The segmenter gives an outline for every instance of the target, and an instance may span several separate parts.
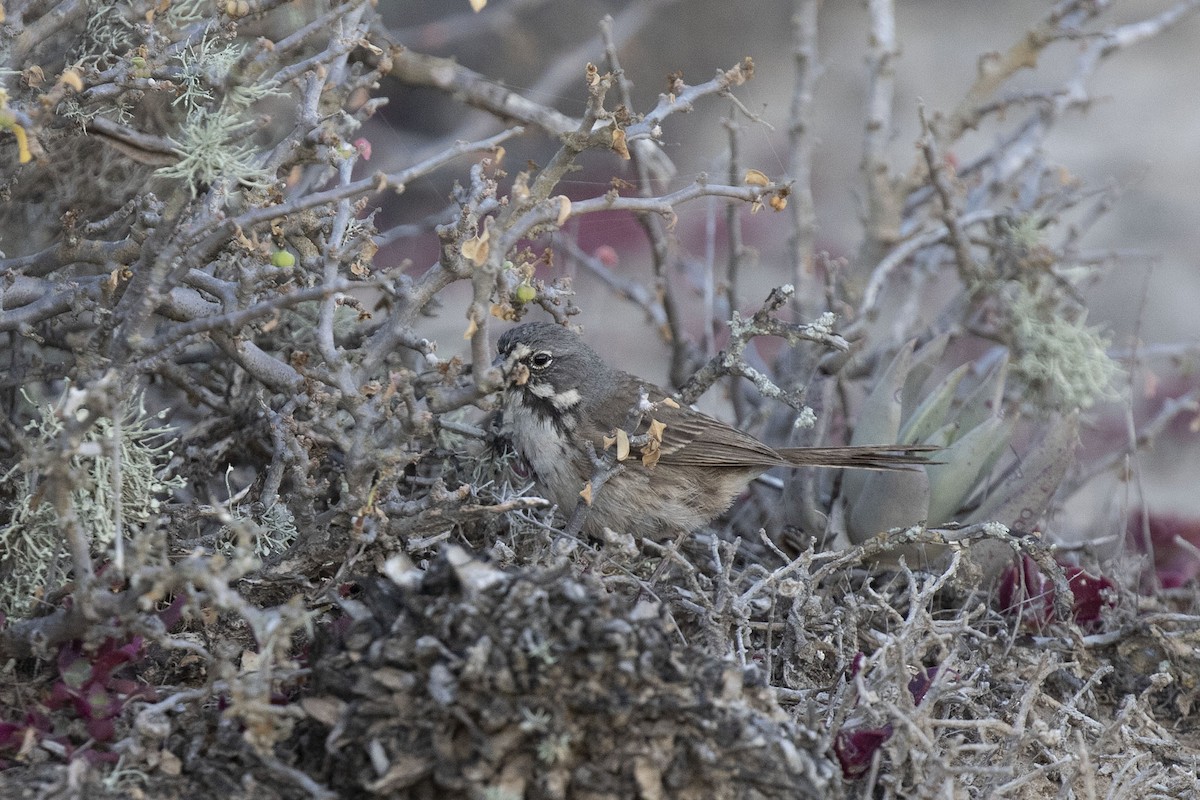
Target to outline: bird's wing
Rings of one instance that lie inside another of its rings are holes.
[[[632,376],[622,375],[622,379],[629,382],[629,396],[635,397],[639,385],[647,393],[649,401],[655,405],[653,410],[643,414],[635,434],[643,435],[650,431],[653,422],[660,423],[657,457],[645,462],[679,466],[734,467],[761,466],[765,468],[786,463],[775,451],[755,438],[716,419],[690,409],[674,407],[662,401],[670,395],[660,388]],[[610,406],[605,409],[594,408],[590,416],[597,429],[597,440],[631,423],[629,409],[617,410]]]
[[[747,434],[706,415],[687,415],[677,412],[654,416],[666,425],[663,434],[660,463],[683,466],[714,467],[736,467],[761,466],[765,469],[786,463],[773,449]]]

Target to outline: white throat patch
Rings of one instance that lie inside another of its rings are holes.
[[[582,398],[578,389],[573,388],[560,392],[556,392],[552,384],[546,383],[531,383],[528,387],[530,392],[536,396],[548,400],[558,410],[565,411],[574,407],[579,404]]]

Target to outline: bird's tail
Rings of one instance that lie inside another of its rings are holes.
[[[777,452],[790,463],[796,466],[885,470],[902,469],[910,465],[936,464],[941,462],[931,461],[928,454],[942,449],[934,445],[868,445],[864,446],[809,447],[777,448]]]

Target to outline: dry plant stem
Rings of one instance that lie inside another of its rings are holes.
[[[690,405],[719,379],[728,375],[739,375],[751,381],[763,396],[779,399],[796,409],[803,408],[802,397],[796,393],[787,391],[777,386],[765,375],[748,364],[742,356],[751,338],[760,335],[780,336],[793,345],[803,340],[813,341],[843,352],[850,346],[842,337],[820,326],[784,323],[771,316],[790,300],[794,292],[792,287],[774,288],[761,308],[748,320],[743,321],[736,314],[731,324],[731,335],[727,347],[694,374],[677,394],[677,399],[685,405]]]
[[[314,800],[338,800],[339,794],[327,789],[298,768],[288,765],[273,755],[258,752],[258,757],[265,767],[283,780],[302,789]]]
[[[623,466],[606,455],[598,455],[591,442],[587,442],[586,447],[588,456],[593,466],[593,473],[589,482],[591,499],[580,498],[563,532],[564,536],[571,539],[577,539],[581,533],[593,499],[601,492],[607,481],[624,470]]]
[[[271,408],[260,394],[259,399],[259,408],[269,421],[268,427],[272,438],[272,460],[264,479],[263,488],[259,496],[268,505],[277,501],[285,472],[290,466],[296,475],[310,475],[310,465],[307,453],[302,445],[297,441],[291,416],[299,402],[296,398],[289,399],[277,412]],[[293,488],[304,496],[309,494],[302,485]]]
[[[350,198],[390,189],[401,194],[411,182],[427,175],[465,154],[481,152],[494,152],[501,144],[522,133],[524,129],[518,126],[480,140],[469,142],[460,142],[403,170],[389,173],[380,173],[324,191],[298,196],[279,205],[252,209],[223,223],[209,236],[200,238],[205,231],[199,223],[190,227],[192,241],[205,253],[220,247],[226,238],[239,228],[247,229],[262,223],[294,215],[298,212]]]
[[[236,333],[250,323],[302,303],[331,298],[354,289],[368,289],[383,286],[382,282],[377,280],[353,281],[337,277],[336,272],[328,283],[277,295],[249,306],[225,313],[216,313],[197,318],[188,318],[189,313],[193,311],[193,307],[171,302],[174,298],[169,298],[163,314],[181,323],[169,328],[164,334],[149,341],[139,349],[145,352],[156,352],[164,350],[189,337],[216,330]],[[216,304],[209,304],[209,308],[220,309]]]
[[[1031,535],[1018,535],[985,523],[979,523],[960,528],[925,528],[921,526],[891,529],[858,546],[834,553],[819,555],[828,562],[812,573],[812,580],[819,583],[832,574],[856,563],[869,563],[899,547],[916,544],[943,546],[957,550],[975,540],[993,540],[1002,542],[1010,547],[1015,555],[1026,555],[1033,559],[1041,572],[1052,581],[1055,592],[1054,613],[1060,622],[1069,623],[1073,618],[1072,609],[1074,598],[1065,574],[1056,561],[1054,549]],[[1072,625],[1070,632],[1073,640],[1079,641],[1079,630]]]
[[[90,616],[95,615],[97,619],[126,616],[137,609],[137,598],[128,592],[115,594],[107,591],[89,593],[84,599],[87,604],[77,603],[70,608],[60,608],[48,615],[22,620],[10,621],[0,632],[0,658],[52,658],[55,646],[68,641],[83,639],[102,630]]]
[[[658,324],[659,332],[672,344],[672,360],[671,377],[673,381],[687,362],[686,342],[681,334],[678,309],[665,273],[673,250],[666,224],[662,218],[647,214],[639,214],[637,218],[651,245],[652,266],[655,283],[653,294],[657,296],[663,311],[663,321]],[[601,34],[605,42],[607,59],[615,76],[622,103],[628,110],[633,108],[631,88],[621,68],[612,34],[611,17],[605,17],[601,22]],[[630,157],[638,176],[637,191],[641,197],[651,197],[656,182],[665,183],[671,175],[652,172],[652,166],[643,155],[643,150],[636,146],[630,148]]]
[[[1034,68],[1042,51],[1060,37],[1065,29],[1064,22],[1076,27],[1084,21],[1075,7],[1083,5],[1077,2],[1059,3],[1046,17],[1001,55],[995,52],[981,57],[975,81],[950,116],[938,143],[943,148],[949,147],[967,131],[976,128],[992,98],[1013,75],[1022,70]]]
[[[939,147],[943,149],[953,144],[967,131],[977,127],[983,116],[991,110],[1002,110],[1006,104],[992,104],[991,99],[1012,76],[1021,70],[1035,68],[1041,54],[1048,46],[1061,39],[1074,37],[1087,21],[1101,13],[1107,5],[1080,0],[1057,3],[1044,19],[1010,47],[1003,55],[993,54],[981,59],[976,80],[950,116],[938,140]],[[1102,32],[1085,47],[1080,59],[1081,69],[1073,83],[1076,90],[1074,98],[1056,98],[1055,103],[1081,99],[1083,79],[1094,71],[1095,62],[1120,49],[1157,36],[1195,12],[1200,5],[1196,0],[1185,0],[1163,10],[1157,15]]]
[[[728,238],[728,256],[726,268],[726,289],[727,307],[730,312],[739,308],[740,299],[738,288],[742,262],[747,253],[740,216],[736,207],[731,204],[726,206],[726,230]],[[736,120],[736,114],[731,112],[730,116],[721,120],[728,134],[729,152],[729,164],[727,172],[727,179],[730,185],[735,185],[742,176],[741,159],[741,127]],[[711,323],[718,324],[718,320],[713,319]]]
[[[110,480],[110,490],[112,494],[112,508],[114,536],[113,541],[113,566],[116,576],[125,576],[125,530],[123,513],[122,470],[122,416],[120,412],[110,415],[111,427],[103,443],[111,463]]]
[[[352,11],[361,14],[362,2],[358,3],[348,3],[334,7],[287,36],[274,43],[272,47],[263,48],[255,53],[246,53],[252,60],[253,65],[265,70],[268,66],[281,63],[294,52],[303,48],[317,34],[331,29],[335,23]],[[240,66],[247,67],[245,56]]]
[[[861,170],[865,185],[865,231],[857,262],[866,267],[873,267],[900,237],[901,199],[895,191],[887,159],[887,146],[893,130],[893,115],[895,73],[894,62],[898,55],[893,0],[868,0],[869,24],[868,48],[869,84]]]
[[[320,303],[317,331],[317,346],[323,360],[334,376],[338,390],[349,396],[354,395],[358,388],[350,367],[337,349],[334,338],[334,317],[339,304],[338,294],[342,291],[336,289],[327,293]],[[341,250],[345,242],[346,231],[353,214],[349,198],[338,201],[336,214],[332,223],[328,247],[330,257],[326,257],[323,269],[324,286],[333,287],[342,282],[339,275]],[[339,165],[339,181],[344,185],[350,182],[353,166],[356,159],[348,158]]]
[[[341,35],[331,36],[329,47],[308,59],[289,64],[271,75],[270,79],[281,85],[285,85],[311,71],[321,71],[322,66],[331,76],[331,80],[337,81],[335,62],[341,62],[367,37],[368,31],[367,27],[359,23],[367,0],[354,0],[348,4],[352,10],[334,20],[334,28],[341,31]],[[349,26],[352,30],[346,31]]]
[[[948,239],[950,234],[944,224],[930,222],[924,229],[910,235],[903,241],[898,243],[877,262],[864,292],[860,306],[860,315],[872,319],[877,315],[884,288],[891,277],[915,254],[928,250],[931,246]],[[994,219],[999,213],[988,208],[963,214],[956,218],[962,229]]]
[[[438,88],[451,89],[441,84],[448,80],[458,85],[449,93],[466,97],[468,103],[489,111],[495,116],[537,126],[556,138],[578,130],[580,120],[567,116],[529,100],[528,97],[558,97],[568,92],[577,80],[581,69],[601,47],[601,36],[594,36],[570,49],[559,52],[542,70],[535,84],[524,91],[524,96],[513,93],[485,77],[461,68],[448,59],[432,59],[418,54],[416,58],[439,62],[433,77]],[[647,0],[647,2],[629,4],[619,12],[615,24],[609,17],[610,31],[614,28],[620,32],[614,41],[618,47],[633,39],[654,19],[657,11],[676,0]],[[455,139],[472,138],[481,135],[494,125],[495,119],[482,115],[464,115],[464,124],[454,131],[453,136],[424,148],[426,152],[436,152]]]
[[[961,282],[969,288],[977,284],[981,275],[981,271],[970,251],[970,246],[959,218],[950,177],[947,173],[947,166],[942,159],[936,149],[935,138],[928,122],[922,104],[919,108],[919,116],[923,131],[920,145],[931,180],[939,197],[941,208],[941,220],[946,227],[950,243],[955,255],[955,260]]]
[[[19,32],[15,39],[12,63],[25,63],[30,53],[39,45],[59,30],[73,28],[89,11],[88,3],[84,0],[67,0],[56,4],[28,25],[21,26],[22,14],[14,10],[8,14],[5,25],[15,25]]]
[[[630,198],[608,195],[572,203],[568,219],[590,213],[613,210],[658,215],[667,219],[674,219],[673,206],[702,197],[722,197],[749,203],[759,202],[786,187],[775,183],[765,187],[733,186],[707,183],[700,180],[690,185],[663,196]],[[528,237],[533,229],[548,226],[555,222],[561,211],[561,205],[553,199],[539,204],[515,221],[500,237],[499,242],[503,251],[515,246],[519,241]]]
[[[59,270],[65,263],[83,263],[96,265],[133,263],[140,251],[141,244],[131,238],[114,241],[103,241],[84,238],[67,238],[31,255],[0,260],[0,275],[14,275],[19,282],[22,275],[26,279],[43,277]],[[23,303],[6,300],[3,307],[10,308]],[[5,298],[15,287],[4,286]]]
[[[813,269],[817,228],[812,185],[812,166],[815,141],[812,131],[816,87],[823,70],[819,59],[818,42],[818,13],[821,0],[794,0],[792,22],[793,57],[795,62],[795,77],[789,117],[789,150],[788,171],[793,181],[790,202],[793,229],[791,238],[793,285],[804,286]]]
[[[1200,0],[1184,0],[1152,17],[1100,32],[1085,38],[1076,61],[1076,69],[1059,90],[1051,93],[1049,101],[1032,112],[1010,137],[960,171],[965,177],[989,165],[994,172],[988,178],[995,185],[1005,184],[1036,155],[1052,124],[1069,110],[1085,108],[1093,101],[1086,84],[1104,59],[1123,49],[1158,35],[1200,9]],[[1084,0],[1069,0],[1057,4],[1043,21],[1010,49],[1000,62],[981,61],[979,88],[972,88],[968,97],[979,98],[986,91],[994,91],[999,78],[1006,78],[1024,66],[1049,44],[1060,39],[1076,39],[1085,22],[1097,16],[1107,6]],[[954,120],[971,119],[979,113],[967,111],[968,101],[963,101],[947,128],[946,142],[938,142],[942,150],[954,143],[948,132],[966,128]],[[909,200],[923,194],[922,190],[915,190]],[[1008,108],[1006,104],[998,104],[1000,109]]]
[[[739,308],[738,284],[743,260],[747,254],[743,234],[740,210],[731,204],[727,204],[725,221],[728,240],[728,257],[726,267],[726,319]],[[736,113],[731,112],[730,116],[722,120],[727,130],[730,150],[728,176],[729,183],[734,185],[742,174],[740,161],[741,129],[736,120]],[[740,425],[747,415],[746,400],[739,388],[735,377],[731,376],[729,389],[735,418]],[[724,321],[711,316],[706,334]],[[710,280],[709,287],[715,282]],[[706,351],[711,354],[712,349]]]
[[[390,54],[392,59],[391,75],[406,85],[431,87],[463,99],[466,104],[489,112],[499,118],[538,128],[553,136],[565,134],[578,128],[578,120],[527,98],[458,63],[453,58],[440,58],[419,53],[399,45],[393,40]],[[390,40],[391,36],[385,33],[382,38]]]

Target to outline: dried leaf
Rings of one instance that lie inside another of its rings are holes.
[[[641,461],[643,465],[648,468],[655,467],[661,456],[661,450],[658,441],[651,440],[646,446],[642,448],[642,456]]]
[[[592,504],[593,496],[593,489],[591,481],[588,481],[584,486],[584,487],[579,493],[580,496],[589,507]]]
[[[570,215],[572,206],[569,198],[563,194],[551,199],[557,200],[560,206],[558,215],[556,219],[555,223],[559,228],[566,222]]]
[[[470,340],[478,330],[478,325],[475,319],[472,316],[469,320],[468,326],[463,335],[463,340]]]
[[[182,763],[181,759],[168,749],[165,748],[158,753],[158,769],[164,774],[170,776],[179,776],[182,771]]]
[[[656,419],[652,419],[648,428],[647,435],[656,443],[661,444],[663,437],[663,433],[667,427],[666,424]]]
[[[1073,462],[1075,449],[1078,442],[1078,416],[1073,414],[1049,420],[1039,439],[1022,456],[1019,470],[1013,470],[994,486],[986,500],[963,521],[969,523],[995,520],[1021,532],[1033,529]]]
[[[490,230],[486,227],[474,237],[464,242],[461,247],[462,255],[469,260],[476,266],[482,266],[486,261],[489,253],[490,247],[489,241],[490,237]]]
[[[763,187],[770,185],[771,181],[766,174],[756,169],[748,169],[745,174],[744,181],[747,185]]]
[[[469,0],[470,5],[474,13],[479,13],[487,4],[487,0]]]
[[[612,140],[611,149],[620,156],[623,160],[630,160],[631,156],[628,147],[625,130],[615,129],[612,134]]]
[[[59,77],[57,83],[68,86],[77,92],[81,92],[85,89],[80,72],[73,67],[64,71]]]
[[[618,462],[622,462],[629,457],[630,449],[629,437],[627,432],[622,429],[617,429],[615,433],[616,443],[616,457]]]
[[[673,409],[679,409],[680,407],[679,403],[670,397],[666,397],[661,401],[663,405]]]
[[[333,727],[339,720],[346,703],[335,697],[305,697],[300,702],[300,706],[309,717],[318,721],[329,727]]]

